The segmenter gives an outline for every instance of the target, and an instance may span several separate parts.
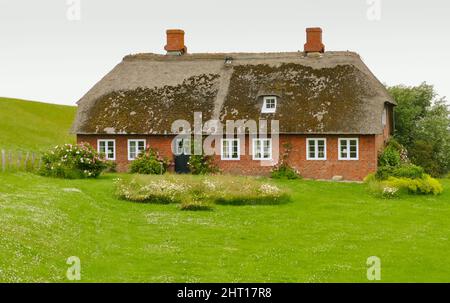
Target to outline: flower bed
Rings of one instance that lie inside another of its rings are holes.
[[[248,177],[214,176],[185,176],[173,175],[149,176],[137,175],[130,180],[116,179],[116,192],[119,197],[126,200],[138,202],[157,203],[180,203],[183,210],[202,210],[211,209],[214,204],[233,205],[269,205],[285,203],[289,201],[289,196],[286,190],[264,180]]]

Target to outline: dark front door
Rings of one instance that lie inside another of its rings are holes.
[[[175,172],[183,174],[184,173],[188,173],[190,172],[189,168],[188,163],[190,156],[188,155],[183,154],[179,155],[176,155],[175,158]]]
[[[190,172],[188,162],[189,162],[190,154],[190,140],[188,139],[177,139],[175,143],[176,144],[175,149],[176,152],[175,157],[175,172],[178,173],[188,173]]]

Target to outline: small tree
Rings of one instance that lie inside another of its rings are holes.
[[[426,172],[434,176],[441,176],[446,174],[450,169],[450,111],[446,103],[444,98],[439,98],[432,85],[424,83],[416,87],[398,86],[389,87],[388,90],[397,102],[395,109],[395,130],[394,137],[408,150],[410,160],[415,164],[424,168]]]

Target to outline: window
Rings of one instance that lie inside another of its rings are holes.
[[[322,138],[308,138],[307,141],[307,152],[306,150],[307,156],[307,160],[326,160],[326,139]]]
[[[358,160],[359,155],[358,154],[358,148],[359,142],[358,138],[339,138],[339,160]]]
[[[222,139],[221,144],[222,142],[221,151],[221,159],[224,160],[239,160],[240,158],[240,144],[239,139]]]
[[[98,152],[101,154],[104,154],[106,159],[109,160],[115,160],[115,140],[98,140],[98,145],[97,143],[98,148]]]
[[[191,153],[191,140],[188,138],[179,138],[175,140],[175,155],[190,155]]]
[[[140,153],[145,151],[146,145],[146,140],[136,140],[132,139],[134,140],[128,140],[128,160],[135,160]]]
[[[265,138],[263,139],[253,139],[253,160],[271,160],[272,158],[272,139]]]
[[[387,118],[387,113],[386,106],[383,110],[382,117],[382,122],[383,128],[386,124]]]
[[[263,100],[264,100],[263,104],[262,113],[275,113],[276,109],[277,98],[275,97],[264,97]]]

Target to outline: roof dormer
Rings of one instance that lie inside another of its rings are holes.
[[[276,112],[277,102],[277,97],[275,96],[264,96],[263,99],[263,104],[262,108],[261,113],[274,113]]]

